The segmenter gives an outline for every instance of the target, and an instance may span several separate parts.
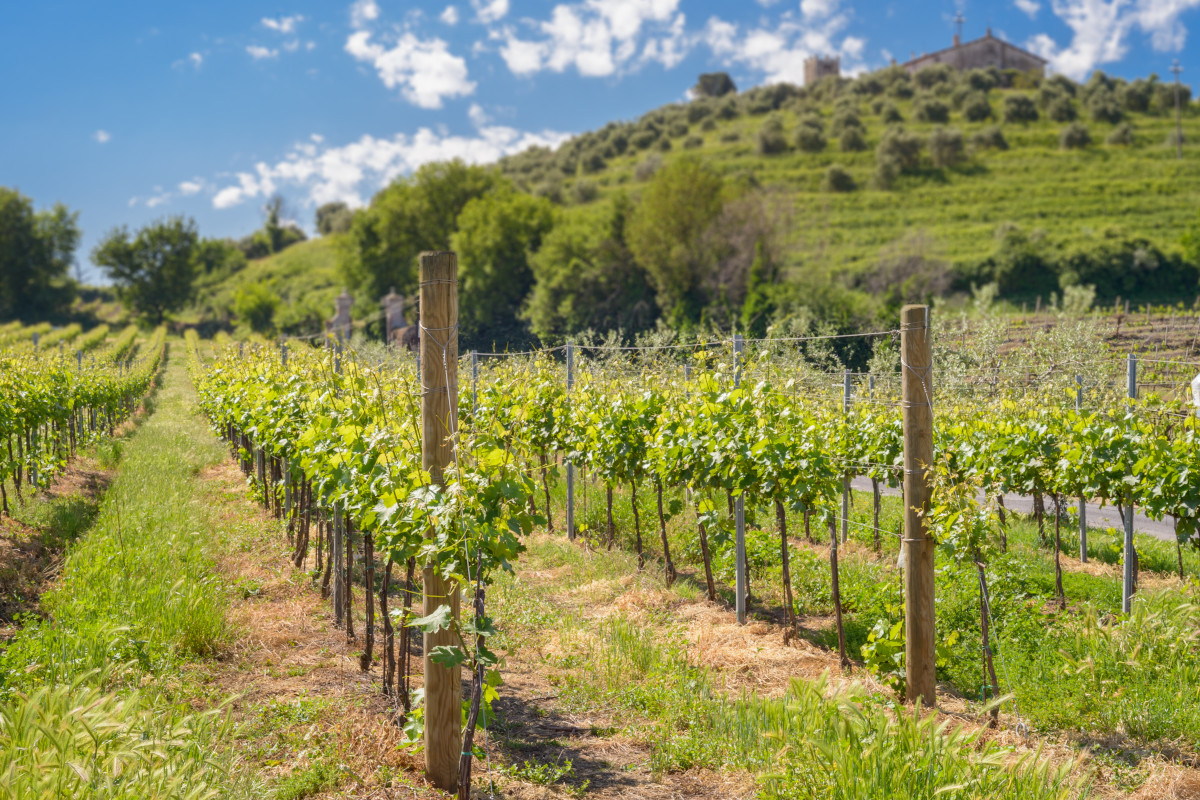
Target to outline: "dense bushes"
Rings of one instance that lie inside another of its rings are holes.
[[[1060,134],[1060,147],[1063,149],[1079,149],[1086,148],[1091,142],[1091,138],[1087,126],[1076,122],[1063,128]]]
[[[1066,249],[1051,243],[1037,233],[1030,235],[1012,225],[1002,227],[998,233],[996,249],[989,257],[964,271],[964,282],[987,283],[995,280],[1002,295],[1012,298],[1046,297],[1069,286],[1090,285],[1096,287],[1097,301],[1102,304],[1111,302],[1120,297],[1132,300],[1195,297],[1200,279],[1200,269],[1180,254],[1164,252],[1144,237],[1128,237],[1112,231],[1089,242]]]

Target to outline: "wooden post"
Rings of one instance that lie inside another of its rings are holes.
[[[454,460],[452,433],[456,414],[458,334],[457,259],[452,252],[425,252],[419,256],[422,452],[422,463],[435,484],[444,484],[443,471]],[[429,655],[436,647],[459,645],[457,634],[448,628],[424,636],[425,740],[425,769],[428,780],[438,788],[452,792],[458,789],[461,726],[461,667],[449,669],[434,663]],[[460,587],[443,577],[440,565],[432,562],[423,565],[424,588],[423,613],[428,616],[445,604],[451,607],[454,619],[458,620]]]
[[[568,540],[573,541],[576,535],[575,526],[574,487],[575,476],[574,465],[568,458],[566,466],[566,487],[567,491],[566,524]],[[568,410],[570,414],[570,402],[573,385],[574,361],[573,343],[567,343],[566,348],[566,385]]]
[[[1128,614],[1131,610],[1131,601],[1134,590],[1134,559],[1136,558],[1133,533],[1134,523],[1134,508],[1132,492],[1127,494],[1124,506],[1123,583],[1122,607],[1123,613]],[[1137,356],[1131,352],[1127,358],[1127,389],[1129,401],[1136,400],[1137,396]]]
[[[1086,499],[1081,496],[1078,500],[1079,534],[1079,550],[1081,563],[1087,563],[1087,514]],[[1076,399],[1076,412],[1082,412],[1083,396],[1082,375],[1076,375],[1077,386]]]
[[[842,473],[841,516],[841,539],[842,543],[848,542],[849,511],[850,481],[850,466],[843,466]],[[843,379],[843,414],[848,415],[851,402],[851,370],[845,369]]]
[[[906,546],[905,591],[906,638],[906,683],[908,700],[932,707],[936,701],[934,601],[934,543],[929,535],[921,512],[929,510],[930,490],[926,470],[933,461],[932,364],[929,331],[929,307],[909,304],[903,308],[901,315],[902,393],[904,448],[904,483],[905,511],[904,542]]]
[[[746,592],[747,580],[747,563],[745,541],[744,495],[739,494],[735,502],[735,549],[736,553],[735,582],[736,597],[735,602],[738,624],[745,624],[747,612]],[[740,334],[734,334],[735,381],[735,387],[740,387],[743,341]]]

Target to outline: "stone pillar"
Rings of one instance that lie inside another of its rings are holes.
[[[334,334],[341,332],[344,339],[348,342],[350,338],[352,326],[351,319],[351,310],[353,303],[353,299],[346,289],[335,300],[335,315],[331,321],[331,329]]]
[[[386,341],[390,347],[395,345],[393,340],[394,332],[407,326],[404,310],[405,297],[396,293],[393,286],[388,295],[383,298],[382,303],[384,310],[386,323]]]

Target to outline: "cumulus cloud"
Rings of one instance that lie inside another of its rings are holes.
[[[471,0],[472,7],[475,9],[478,21],[484,24],[491,24],[501,19],[506,16],[509,10],[509,0]]]
[[[452,26],[456,25],[459,20],[459,13],[456,7],[452,5],[448,5],[442,12],[439,17],[440,21],[447,25]]]
[[[193,66],[193,67],[198,69],[203,63],[203,56],[198,52],[193,52],[189,54],[188,59]]]
[[[504,41],[499,51],[510,71],[518,75],[527,75],[546,69],[561,73],[572,66],[583,76],[602,77],[654,60],[670,67],[682,61],[690,48],[691,41],[685,30],[685,16],[678,12],[679,0],[587,0],[583,3],[555,5],[547,21],[531,23],[536,35],[524,39],[512,26],[497,32],[496,37]]]
[[[1031,19],[1035,19],[1041,7],[1037,0],[1014,0],[1014,4],[1018,10],[1024,13]]]
[[[271,196],[280,186],[295,186],[306,192],[306,202],[314,206],[340,200],[353,207],[361,207],[370,195],[396,177],[408,173],[426,163],[458,158],[470,163],[486,163],[535,145],[557,147],[570,135],[547,130],[539,133],[522,132],[510,127],[480,125],[473,136],[450,135],[422,127],[413,135],[399,134],[389,139],[365,135],[355,142],[336,147],[327,147],[319,137],[297,144],[287,156],[274,164],[259,162],[252,171],[236,173],[233,182],[215,193],[212,200],[213,208],[226,209],[255,198]]]
[[[838,7],[838,0],[801,0],[800,6],[802,15],[806,19],[824,19],[833,15],[836,11]]]
[[[256,45],[251,45],[246,47],[246,52],[255,60],[269,59],[278,57],[279,50]]]
[[[836,13],[836,3],[812,1],[802,4],[801,19],[786,13],[774,24],[742,30],[738,25],[715,17],[708,21],[702,39],[725,66],[744,66],[763,74],[765,83],[789,82],[799,84],[803,82],[803,61],[811,55],[839,55],[842,59],[844,73],[853,73],[862,69],[861,60],[866,41],[858,37],[843,34],[849,20],[844,13]]]
[[[468,79],[468,70],[464,59],[449,52],[447,43],[439,38],[423,40],[408,32],[401,34],[393,46],[389,47],[373,41],[371,32],[363,30],[352,33],[346,42],[345,50],[356,59],[371,64],[388,89],[398,88],[406,100],[422,108],[441,109],[444,98],[470,95],[477,85]]]
[[[195,178],[193,179],[184,181],[178,184],[178,190],[181,195],[186,196],[190,196],[201,192],[205,187],[205,181],[201,178]]]
[[[93,139],[100,144],[104,144],[111,140],[111,135],[106,131],[102,129],[98,129],[93,135]]]
[[[1177,51],[1182,49],[1186,41],[1187,31],[1180,21],[1180,16],[1186,11],[1200,6],[1200,0],[1051,0],[1050,10],[1072,30],[1071,42],[1064,47],[1047,34],[1036,34],[1025,45],[1034,52],[1049,60],[1052,69],[1076,79],[1083,79],[1096,67],[1121,60],[1128,51],[1129,39],[1135,29],[1149,36],[1152,46],[1159,51]]]
[[[294,15],[292,16],[284,16],[277,18],[262,18],[261,23],[264,27],[285,35],[294,33],[298,24],[306,19],[301,15]]]
[[[356,0],[351,7],[351,23],[356,28],[361,28],[378,18],[380,14],[380,10],[375,0]]]

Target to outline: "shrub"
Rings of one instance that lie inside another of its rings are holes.
[[[672,149],[672,145],[671,140],[666,137],[662,137],[657,141],[656,146],[660,151],[666,152]]]
[[[856,111],[844,109],[834,113],[830,127],[831,135],[838,136],[848,128],[862,128],[862,122]]]
[[[719,104],[716,108],[715,114],[719,119],[728,120],[736,119],[740,114],[737,104],[734,99],[726,99]]]
[[[852,84],[851,89],[854,94],[862,96],[875,96],[881,94],[884,90],[884,83],[880,78],[872,74],[863,74]]]
[[[1114,124],[1121,122],[1124,117],[1124,113],[1113,91],[1098,91],[1089,98],[1087,105],[1090,116],[1093,121]]]
[[[826,140],[824,135],[820,129],[807,125],[802,124],[797,129],[795,136],[796,147],[803,152],[812,153],[823,151],[826,145]]]
[[[272,330],[274,323],[274,316],[281,302],[277,295],[261,283],[248,283],[239,288],[234,298],[233,309],[235,315],[257,333],[267,333]]]
[[[761,155],[773,155],[782,153],[787,151],[788,147],[783,131],[782,121],[778,115],[772,115],[766,119],[758,131],[756,141],[756,151]]]
[[[917,85],[923,89],[929,89],[942,84],[949,84],[954,83],[955,71],[950,65],[944,64],[926,66],[916,72],[914,78]]]
[[[999,82],[999,75],[991,70],[983,69],[972,69],[961,75],[960,82],[974,90],[986,92],[996,87]]]
[[[965,150],[962,132],[955,128],[944,128],[938,127],[929,136],[929,148],[930,156],[934,166],[941,168],[956,166],[965,160]]]
[[[809,113],[801,116],[798,122],[800,126],[812,128],[820,132],[824,133],[824,122],[818,113]]]
[[[887,92],[888,96],[898,100],[903,100],[911,98],[914,94],[914,90],[911,82],[905,81],[895,81],[889,88]]]
[[[657,132],[652,130],[638,130],[630,139],[630,144],[635,148],[641,150],[649,149],[658,138]]]
[[[623,154],[627,149],[629,145],[629,138],[627,133],[619,131],[610,136],[609,141],[609,146],[613,148],[614,152],[618,155]]]
[[[893,103],[886,103],[879,113],[881,120],[886,124],[900,123],[904,121],[903,117],[897,106]]]
[[[822,190],[829,192],[850,192],[857,189],[857,184],[852,175],[841,164],[833,164],[828,168],[822,181]]]
[[[994,117],[993,109],[985,94],[980,92],[976,92],[966,100],[963,105],[962,110],[963,115],[966,120],[972,122],[981,122],[990,119]]]
[[[585,204],[595,199],[599,193],[599,189],[594,181],[586,179],[580,179],[575,181],[571,188],[571,195],[576,204]]]
[[[1148,112],[1154,93],[1155,83],[1139,78],[1120,88],[1117,94],[1119,102],[1127,111],[1142,113]]]
[[[1007,142],[1000,127],[993,125],[977,132],[972,136],[971,143],[975,148],[987,148],[1001,150],[1007,150],[1008,146]]]
[[[723,132],[719,140],[724,143],[733,143],[741,140],[741,135],[736,129]]]
[[[662,166],[662,158],[656,155],[649,155],[639,163],[635,169],[635,180],[642,182],[650,180],[654,175]]]
[[[913,108],[914,116],[918,121],[936,123],[946,123],[949,119],[950,109],[946,104],[935,98],[928,96],[923,96],[914,101]]]
[[[1036,122],[1039,118],[1039,114],[1035,104],[1031,98],[1025,95],[1010,95],[1005,98],[1003,117],[1005,123],[1023,123]]]
[[[1123,146],[1132,146],[1135,142],[1135,130],[1131,124],[1125,122],[1116,126],[1109,134],[1106,138],[1106,143],[1110,145]]]
[[[1056,74],[1045,80],[1043,86],[1048,87],[1053,87],[1062,93],[1071,97],[1075,97],[1077,92],[1077,84],[1069,78],[1064,75]]]
[[[598,172],[604,169],[606,162],[602,152],[597,149],[591,149],[583,154],[580,159],[580,168],[585,173],[593,173]]]
[[[689,128],[685,122],[678,121],[671,124],[668,128],[668,134],[673,138],[679,138],[687,135]]]
[[[1091,142],[1090,134],[1086,125],[1077,122],[1069,125],[1063,128],[1060,133],[1060,147],[1063,149],[1079,149],[1086,148]]]
[[[868,146],[862,127],[847,127],[842,132],[839,138],[839,146],[842,152],[857,152],[866,150]]]
[[[686,138],[683,143],[684,149],[693,149],[701,147],[703,144],[703,138],[698,136],[693,135]]]
[[[715,119],[709,117],[709,118],[704,119],[700,126],[701,131],[712,131],[719,127]]]
[[[912,171],[919,167],[922,147],[922,141],[920,137],[899,127],[894,127],[886,130],[877,149],[877,161],[882,162],[894,162],[900,172]]]
[[[687,119],[689,123],[697,123],[709,117],[713,111],[712,105],[708,102],[701,100],[696,100],[689,104],[687,108]]]
[[[1051,102],[1046,108],[1046,112],[1050,119],[1055,122],[1073,122],[1076,118],[1076,111],[1074,103],[1067,96],[1060,96]]]

